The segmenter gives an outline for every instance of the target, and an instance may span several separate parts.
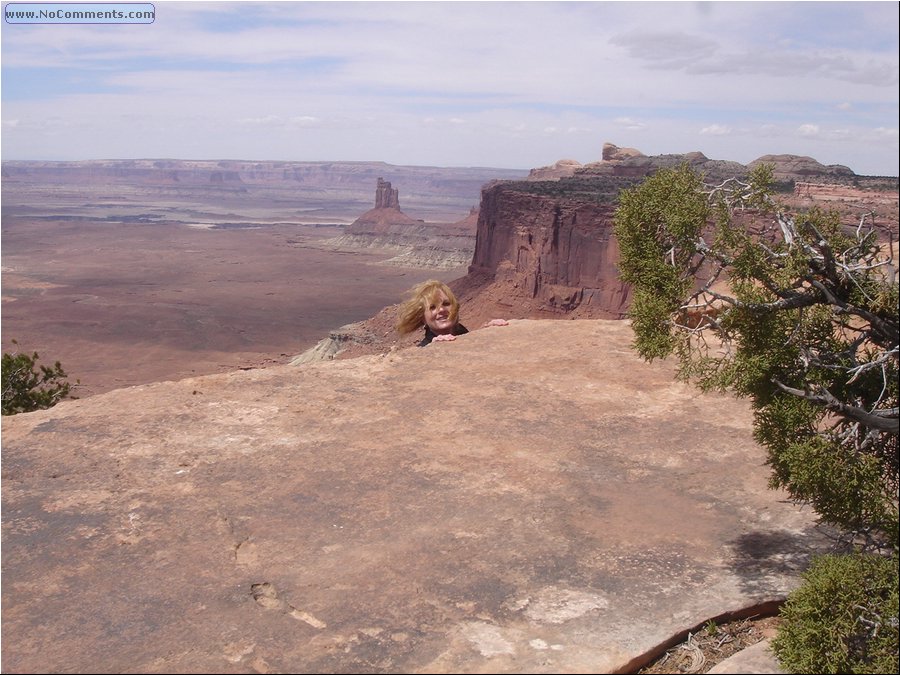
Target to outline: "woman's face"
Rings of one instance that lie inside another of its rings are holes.
[[[451,313],[452,303],[443,291],[439,291],[433,299],[425,301],[424,316],[425,323],[435,335],[442,335],[451,334],[455,326],[455,322],[451,317]]]

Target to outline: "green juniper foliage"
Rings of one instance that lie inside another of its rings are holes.
[[[9,353],[4,352],[2,356],[2,415],[10,415],[52,407],[62,399],[76,397],[70,395],[71,384],[66,381],[67,376],[58,360],[52,367],[37,364],[39,357],[37,352],[29,354],[15,352]],[[13,345],[18,343],[13,339]]]
[[[791,673],[898,673],[898,609],[897,558],[866,554],[825,556],[816,559],[804,575],[804,584],[792,594],[782,609],[783,627],[772,643],[773,650],[783,665],[789,665]]]
[[[732,179],[718,186],[708,186],[687,166],[659,171],[637,187],[622,193],[614,227],[621,251],[621,278],[633,286],[632,318],[637,353],[648,360],[676,355],[681,379],[750,399],[755,413],[754,435],[767,449],[773,487],[785,487],[796,500],[811,503],[825,522],[881,542],[896,542],[898,530],[897,486],[898,388],[898,287],[873,230],[861,226],[856,233],[845,233],[835,214],[818,211],[789,215],[776,204],[768,187],[772,167],[758,167],[746,183]]]
[[[853,594],[859,588],[806,589],[785,618],[785,634],[778,654],[790,672],[897,672],[898,424],[898,286],[894,264],[865,213],[855,229],[842,227],[837,214],[818,210],[792,214],[776,202],[771,186],[772,166],[754,168],[746,182],[735,178],[709,186],[687,164],[659,171],[636,187],[622,191],[614,229],[621,250],[620,277],[634,289],[630,311],[637,352],[648,361],[673,356],[678,364],[677,376],[706,390],[717,390],[748,398],[754,411],[754,437],[766,448],[772,488],[785,488],[795,501],[811,504],[822,521],[837,528],[858,553],[840,561],[845,579],[866,576],[870,565],[892,565],[885,591],[894,604],[871,609]],[[880,612],[884,623],[878,634],[858,630]],[[833,655],[837,643],[844,644],[844,661]],[[817,571],[811,578],[818,584],[827,573]],[[828,634],[829,640],[807,637]]]

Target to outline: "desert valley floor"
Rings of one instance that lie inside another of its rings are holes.
[[[337,226],[287,225],[218,229],[192,227],[184,224],[101,222],[73,219],[68,221],[9,217],[3,218],[2,335],[4,352],[12,351],[14,338],[22,351],[38,351],[41,364],[60,360],[71,381],[81,380],[75,395],[84,397],[126,386],[283,362],[313,346],[336,327],[371,316],[384,307],[398,302],[409,287],[426,278],[452,279],[465,273],[465,269],[442,272],[378,265],[391,255],[368,251],[335,251],[314,245],[340,233]]]

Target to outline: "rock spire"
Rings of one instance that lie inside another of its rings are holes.
[[[376,209],[383,208],[390,208],[400,210],[399,199],[399,193],[398,189],[393,189],[389,181],[385,181],[379,177],[377,181],[375,207]]]

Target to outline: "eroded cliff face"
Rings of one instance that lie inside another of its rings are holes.
[[[764,162],[774,164],[776,180],[783,181],[814,177],[819,182],[847,181],[856,175],[841,165],[825,166],[810,158],[791,155],[766,155],[747,166],[732,161],[708,159],[701,151],[682,154],[647,156],[632,148],[621,148],[608,143],[603,147],[602,161],[579,166],[571,160],[562,160],[551,167],[535,170],[525,181],[499,181],[483,187],[475,250],[468,277],[458,280],[453,287],[480,318],[491,310],[516,318],[533,318],[563,315],[567,318],[625,318],[630,302],[630,289],[618,279],[618,248],[613,232],[613,219],[620,192],[635,186],[660,169],[676,167],[686,162],[710,181],[745,176],[754,165]],[[896,197],[894,193],[881,205],[871,190],[857,190],[860,203],[854,203],[847,225],[853,225],[863,205],[877,214],[881,231],[896,230]],[[850,199],[845,187],[819,185],[816,194],[807,182],[802,193],[810,201],[831,199],[830,208]]]
[[[613,218],[619,190],[632,184],[628,178],[607,177],[542,181],[493,182],[483,188],[480,209],[456,225],[461,239],[468,228],[475,227],[474,248],[467,274],[448,283],[461,302],[460,321],[469,328],[477,328],[490,319],[538,319],[542,318],[591,319],[625,319],[631,296],[630,287],[618,279],[618,247],[613,232]],[[413,345],[421,339],[421,334],[399,335],[395,329],[399,305],[391,305],[367,320],[341,327],[311,349],[293,359],[298,364],[323,359],[345,359]],[[401,264],[402,255],[391,260]],[[442,240],[445,246],[451,239],[445,236]],[[423,255],[420,246],[413,255]]]
[[[393,258],[387,260],[382,264],[404,267],[428,268],[438,270],[465,269],[471,261],[474,252],[477,216],[477,209],[474,218],[468,217],[456,223],[429,224],[415,230],[409,230],[406,236],[413,235],[417,238],[409,241],[409,247]]]
[[[469,328],[493,318],[519,319],[536,318],[626,318],[631,298],[630,288],[618,280],[618,246],[613,233],[613,219],[621,190],[634,187],[659,169],[676,167],[686,162],[710,181],[746,175],[750,167],[731,161],[710,159],[699,152],[653,156],[607,143],[603,146],[602,160],[581,166],[573,160],[562,160],[551,166],[533,170],[525,180],[488,182],[482,189],[469,273],[449,283],[461,302],[461,321]],[[896,179],[874,181],[853,178],[861,187],[850,203],[847,191],[804,184],[794,197],[804,209],[819,201],[830,200],[828,206],[845,207],[842,216],[849,225],[864,211],[875,211],[879,228],[887,233],[896,232]],[[413,345],[421,335],[399,336],[394,329],[398,307],[394,304],[368,320],[346,326],[323,342],[328,358],[344,358],[386,351],[392,347]],[[761,157],[776,164],[776,175],[795,181],[800,175],[789,170],[799,168],[827,184],[831,175],[843,176],[845,167],[826,167],[810,159],[787,155]],[[444,233],[440,255],[450,261],[454,247],[464,244],[464,231],[456,243]],[[424,249],[419,241],[416,254],[404,253],[388,262],[406,265]],[[456,248],[456,260],[462,261],[469,252],[464,248]],[[885,198],[880,197],[886,184],[890,189]],[[404,237],[409,237],[414,230],[407,228]]]
[[[474,248],[477,217],[477,210],[473,208],[465,219],[454,223],[427,223],[423,220],[411,218],[400,209],[399,188],[393,188],[391,182],[378,178],[376,185],[375,206],[346,227],[344,234],[331,241],[331,245],[341,248],[362,248],[394,251],[398,254],[382,264],[442,270],[466,267],[471,260]]]
[[[532,309],[537,312],[568,313],[578,310],[578,317],[609,318],[624,318],[630,299],[629,287],[618,279],[618,249],[613,233],[614,199],[604,199],[602,191],[585,198],[539,194],[525,190],[519,183],[498,183],[483,189],[474,256],[469,275],[488,280],[488,284],[499,284],[513,295],[530,300]]]

